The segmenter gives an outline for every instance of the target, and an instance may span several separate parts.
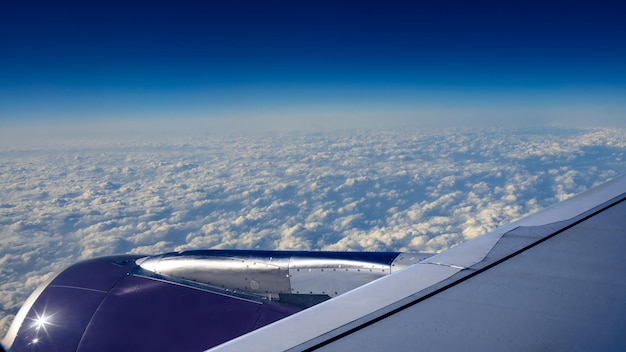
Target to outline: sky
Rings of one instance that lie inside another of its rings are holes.
[[[626,172],[623,160],[626,123],[626,6],[620,2],[444,1],[431,2],[369,1],[23,1],[0,1],[0,336],[28,295],[55,272],[79,260],[116,253],[151,253],[206,248],[441,251]]]
[[[448,1],[433,2],[306,1],[27,1],[1,3],[0,9],[0,132],[4,140],[70,133],[136,134],[147,131],[151,133],[188,133],[236,130],[326,129],[352,127],[443,127],[469,125],[582,125],[625,126],[626,92],[626,5],[617,1],[524,2]]]

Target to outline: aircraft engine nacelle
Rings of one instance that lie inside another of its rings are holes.
[[[65,351],[158,350],[163,351],[204,350],[278,320],[429,257],[429,254],[340,252],[206,250],[171,253],[154,256],[130,255],[110,256],[83,261],[69,267],[33,293],[19,312],[3,342],[9,351]]]

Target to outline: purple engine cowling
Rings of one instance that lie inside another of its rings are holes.
[[[26,315],[8,351],[90,351],[151,350],[167,351],[204,350],[301,310],[267,301],[256,301],[133,275],[131,273],[137,266],[134,261],[142,256],[125,255],[100,258],[81,262],[70,267],[57,276],[39,295]]]
[[[253,251],[247,250],[206,250],[170,253],[155,256],[125,255],[112,256],[83,261],[69,267],[35,292],[22,307],[4,340],[10,351],[108,351],[115,350],[152,351],[202,351],[264,326],[426,258],[430,254],[387,252],[383,253],[361,252]]]

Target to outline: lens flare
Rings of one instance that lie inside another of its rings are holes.
[[[31,326],[32,327],[37,329],[38,330],[42,328],[44,328],[45,331],[46,325],[50,323],[50,316],[46,316],[45,314],[40,315],[42,316],[37,315],[37,318],[36,318]]]

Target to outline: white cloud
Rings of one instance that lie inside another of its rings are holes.
[[[6,331],[11,318],[31,291],[53,273],[80,259],[115,253],[150,253],[209,248],[441,251],[625,172],[623,160],[623,131],[610,129],[566,130],[460,130],[423,133],[416,131],[350,131],[319,133],[294,133],[276,136],[193,139],[108,145],[103,142],[43,149],[0,151],[0,233],[0,317],[0,335]]]

